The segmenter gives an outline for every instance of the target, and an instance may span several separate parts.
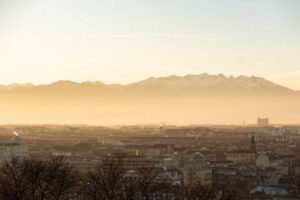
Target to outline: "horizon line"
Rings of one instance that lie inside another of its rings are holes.
[[[162,126],[162,124],[158,122],[159,123],[140,123],[134,124],[130,123],[126,124],[101,124],[73,123],[24,123],[9,123],[1,124],[0,122],[0,127],[11,126],[78,126],[95,127],[99,126],[104,127],[108,127],[129,126]],[[183,124],[177,123],[178,124],[174,123],[165,124],[164,126],[168,127],[169,126],[183,127],[190,126],[188,127],[195,126],[225,126],[254,127],[261,127],[263,126],[258,126],[256,122],[247,124],[227,123],[215,123],[217,124],[212,123],[208,123],[200,124],[202,123],[196,124],[189,124],[181,123]],[[282,126],[299,126],[300,124],[300,123],[271,123],[265,127]]]

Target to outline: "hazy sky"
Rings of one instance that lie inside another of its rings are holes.
[[[76,81],[99,80],[109,83],[126,83],[146,78],[150,76],[162,76],[174,74],[197,74],[205,72],[214,74],[223,73],[227,75],[254,75],[261,76],[294,89],[300,89],[300,0],[295,0],[0,0],[0,84],[19,82],[47,83],[63,79],[68,79]]]

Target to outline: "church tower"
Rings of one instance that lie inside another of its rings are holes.
[[[256,144],[254,136],[252,136],[251,141],[250,150],[254,152],[256,152]]]

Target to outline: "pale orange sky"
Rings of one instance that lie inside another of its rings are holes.
[[[240,1],[230,0],[222,2],[216,1],[192,0],[188,1],[178,0],[112,0],[25,0],[0,0],[0,84],[32,82],[38,84],[68,79],[76,81],[99,80],[108,83],[127,83],[147,78],[151,76],[158,76],[208,73],[215,74],[222,73],[226,75],[252,75],[261,76],[290,88],[300,90],[300,13],[300,1],[292,0]]]

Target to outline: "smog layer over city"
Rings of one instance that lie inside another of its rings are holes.
[[[209,0],[5,0],[0,1],[0,200],[300,200],[300,11],[300,0],[259,0],[245,1],[229,0],[223,1]]]

